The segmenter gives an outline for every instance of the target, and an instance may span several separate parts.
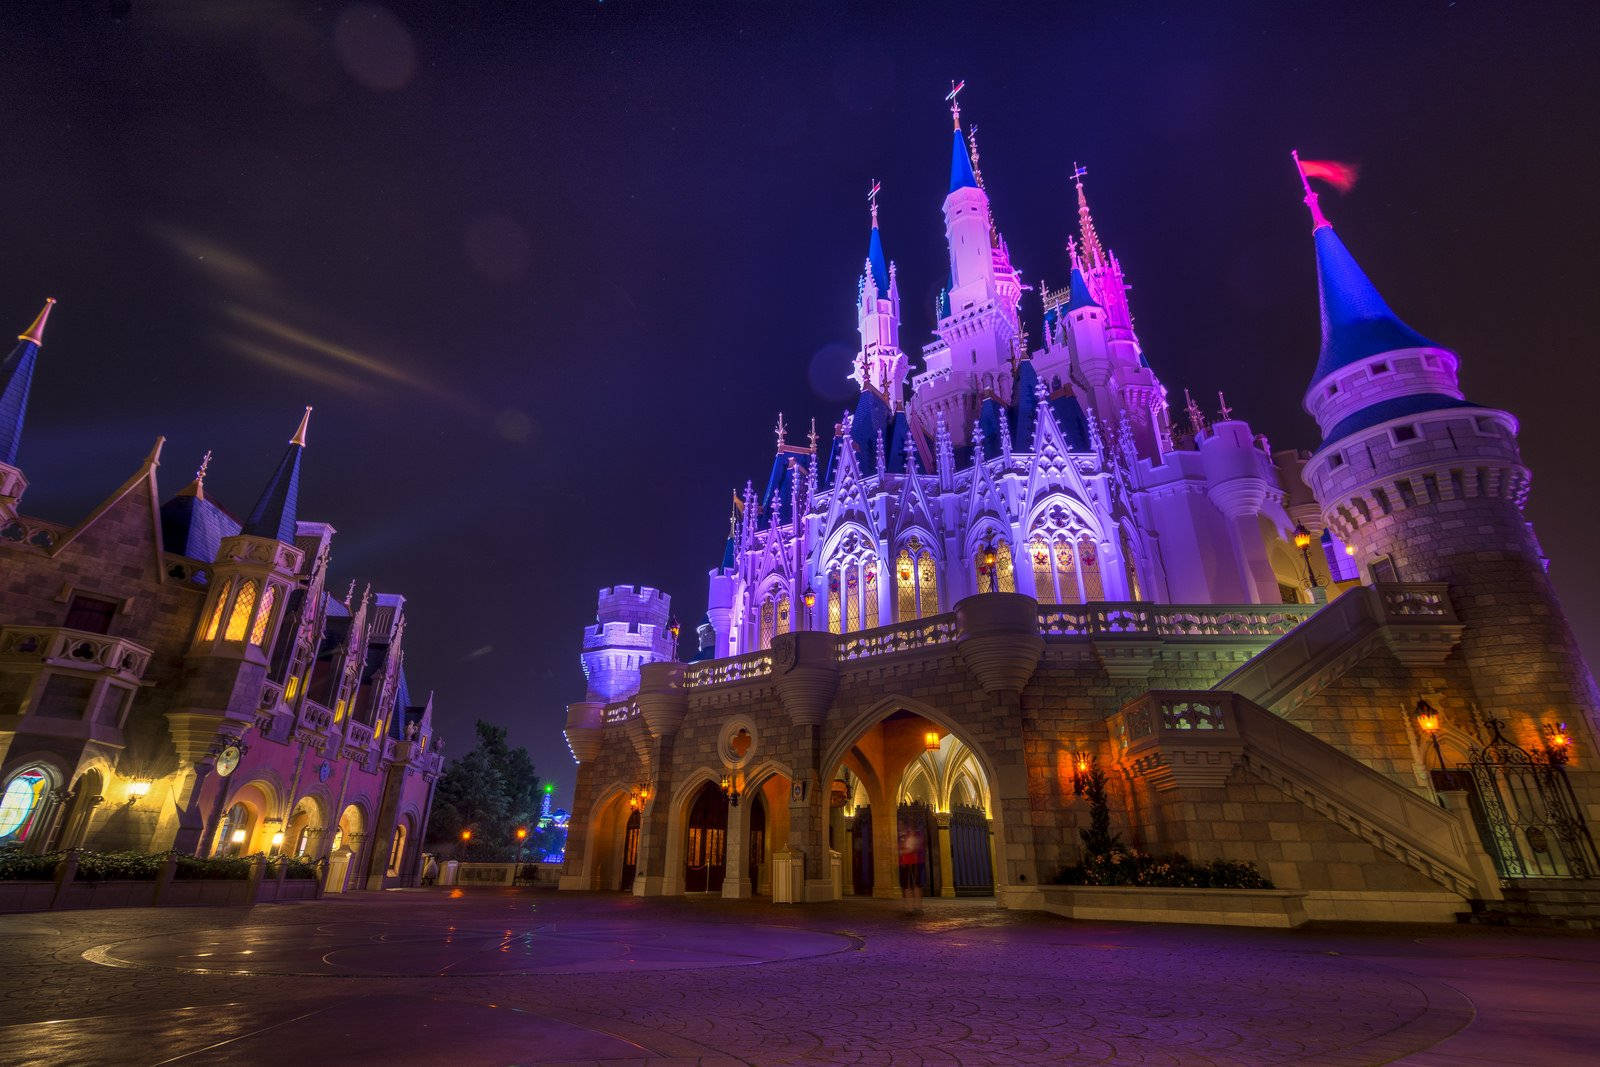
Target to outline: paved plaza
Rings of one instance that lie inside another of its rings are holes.
[[[1076,922],[999,910],[986,901],[934,901],[916,918],[889,902],[863,901],[789,909],[758,903],[487,890],[416,890],[242,909],[129,909],[0,916],[6,1025],[0,1027],[0,1064],[486,1064],[542,1062],[1362,1064],[1595,1063],[1600,1032],[1600,938],[1451,927],[1301,929],[1294,932]]]

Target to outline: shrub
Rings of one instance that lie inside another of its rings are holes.
[[[156,879],[166,858],[164,854],[149,855],[132,852],[101,853],[86,850],[79,853],[77,866],[74,878],[78,881],[100,881],[123,880],[152,881]]]
[[[224,857],[200,858],[185,856],[178,856],[175,877],[179,879],[208,879],[245,880],[249,878],[254,860],[250,857]]]
[[[36,854],[25,854],[19,847],[0,849],[0,881],[50,880],[54,878],[55,869],[62,857],[62,853]]]
[[[1104,854],[1087,856],[1082,864],[1063,869],[1054,881],[1066,885],[1255,889],[1272,889],[1272,883],[1259,872],[1254,863],[1216,860],[1206,864],[1197,864],[1182,855],[1153,856],[1134,849],[1117,849]]]

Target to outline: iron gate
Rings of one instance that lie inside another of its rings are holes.
[[[993,879],[989,823],[982,808],[954,805],[951,812],[949,827],[952,871],[954,891],[957,896],[988,896],[993,894]]]
[[[1491,740],[1481,748],[1472,748],[1462,770],[1470,774],[1479,810],[1479,822],[1486,849],[1492,854],[1502,878],[1590,878],[1600,871],[1600,860],[1561,761],[1534,755],[1503,737],[1501,720],[1490,720]]]

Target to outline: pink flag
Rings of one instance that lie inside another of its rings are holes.
[[[1359,169],[1358,164],[1335,161],[1306,159],[1299,161],[1301,170],[1306,178],[1319,179],[1326,182],[1342,193],[1348,193],[1357,181]]]

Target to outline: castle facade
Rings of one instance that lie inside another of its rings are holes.
[[[885,253],[874,190],[867,256],[857,286],[859,403],[826,433],[795,438],[780,416],[764,486],[746,485],[710,583],[698,654],[680,663],[667,595],[644,586],[607,588],[583,643],[587,698],[567,708],[566,736],[580,767],[563,886],[651,894],[704,892],[805,901],[851,894],[898,895],[897,835],[913,824],[933,843],[919,875],[933,894],[994,894],[1011,906],[1039,906],[1055,874],[1082,859],[1086,777],[1107,770],[1118,833],[1144,850],[1252,862],[1312,918],[1445,920],[1517,882],[1592,877],[1599,868],[1587,825],[1600,815],[1595,759],[1597,691],[1546,575],[1545,562],[1523,511],[1529,483],[1512,414],[1466,399],[1455,353],[1412,329],[1393,312],[1329,224],[1303,171],[1319,288],[1323,339],[1303,402],[1321,434],[1314,450],[1273,450],[1222,398],[1212,418],[1189,395],[1177,413],[1136,333],[1123,266],[1102,240],[1077,171],[1078,222],[1062,287],[1041,286],[1043,335],[1033,344],[1018,312],[1025,287],[995,221],[976,151],[954,107],[949,190],[943,205],[950,271],[917,372],[902,347],[899,273]]]
[[[205,491],[206,461],[189,484],[164,500],[159,485],[162,439],[120,486],[75,525],[30,518],[19,509],[27,482],[18,463],[26,407],[50,309],[48,304],[0,366],[0,844],[40,853],[78,847],[201,855],[286,855],[326,861],[328,891],[415,884],[441,755],[433,735],[432,698],[414,699],[404,669],[405,599],[399,595],[331,589],[332,526],[298,518],[299,483],[310,408],[242,522]]]

